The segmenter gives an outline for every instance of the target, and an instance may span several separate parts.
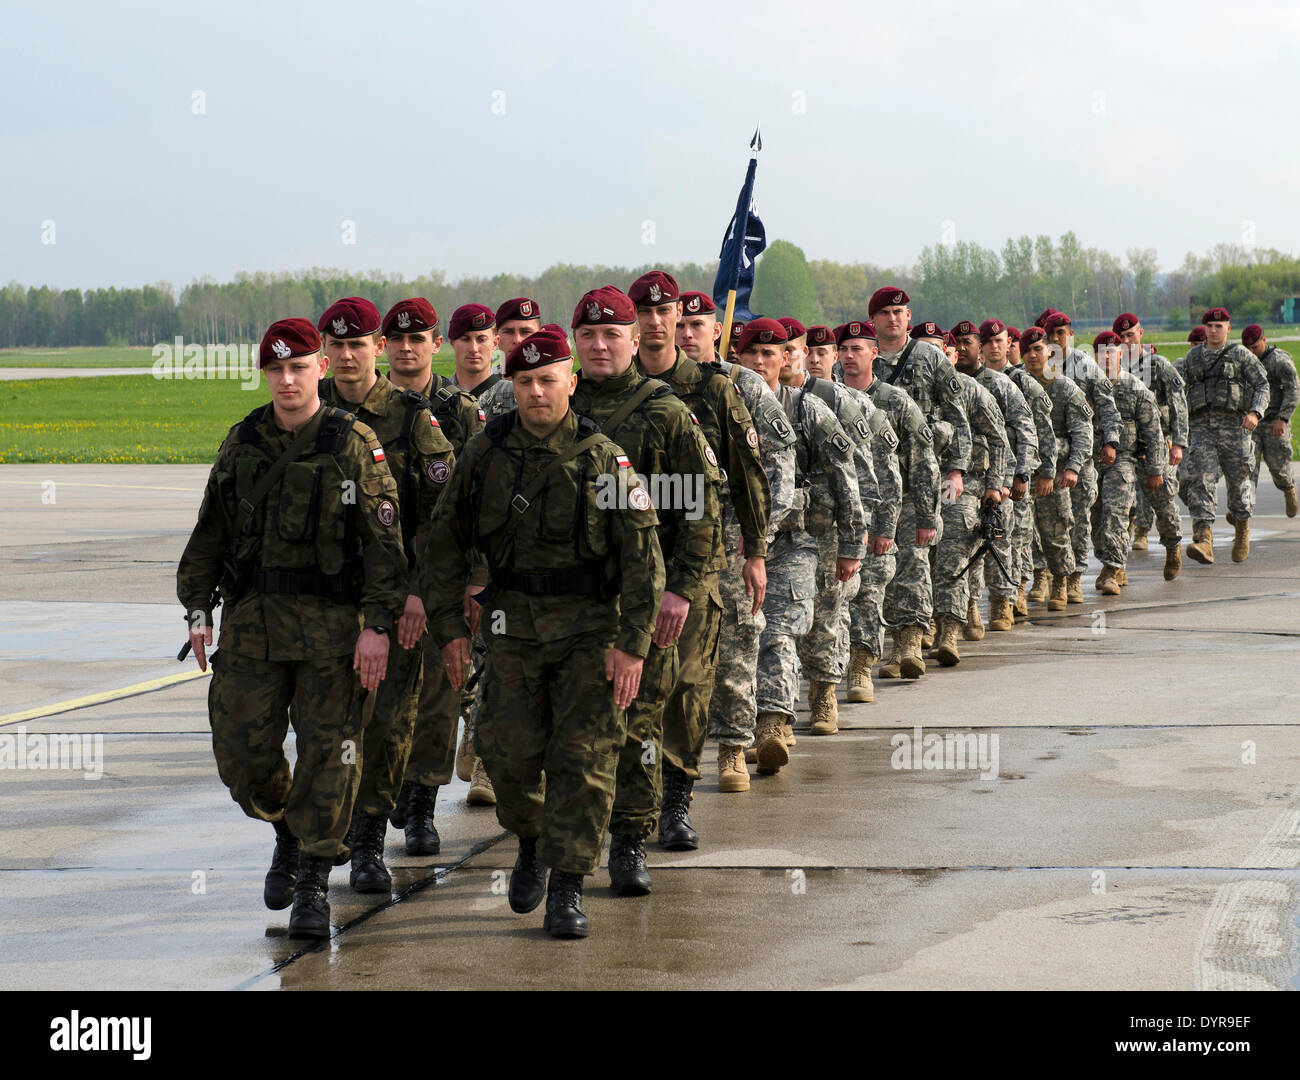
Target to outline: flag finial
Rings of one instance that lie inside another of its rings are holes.
[[[762,143],[759,129],[756,125],[756,129],[754,135],[751,140],[750,149],[756,153],[762,149]]]

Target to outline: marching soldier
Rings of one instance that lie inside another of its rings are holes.
[[[843,372],[837,371],[837,349],[834,333],[830,328],[823,326],[807,327],[806,335],[807,353],[804,359],[804,368],[808,375],[820,379],[838,379]]]
[[[354,757],[363,736],[361,692],[374,692],[385,678],[390,636],[405,608],[408,568],[401,541],[397,487],[375,434],[351,414],[321,406],[317,386],[326,369],[319,334],[308,320],[293,317],[270,325],[258,351],[272,399],[229,430],[209,477],[199,517],[178,566],[177,591],[189,623],[189,640],[201,670],[206,670],[206,648],[212,645],[212,613],[219,592],[224,612],[208,698],[214,751],[222,781],[248,816],[274,824],[277,840],[263,898],[273,911],[292,905],[289,936],[319,938],[329,936],[328,873],[344,845],[360,776]],[[296,732],[297,762],[292,771],[282,749],[290,722]]]
[[[473,631],[482,628],[487,644],[484,706],[474,737],[497,794],[497,820],[519,837],[519,852],[509,883],[508,903],[516,913],[532,912],[546,895],[545,929],[556,938],[587,937],[589,926],[582,908],[583,877],[596,871],[614,796],[615,771],[626,728],[626,710],[637,695],[665,575],[651,499],[620,448],[569,407],[575,381],[568,341],[559,326],[549,326],[523,340],[507,357],[505,371],[514,380],[519,410],[495,419],[469,443],[439,509],[423,561],[423,583],[432,634],[442,647],[444,665],[453,688],[459,689],[470,653],[464,622],[467,604]],[[465,587],[478,552],[485,558],[491,585]]]
[[[490,389],[501,381],[501,375],[492,371],[492,357],[499,342],[494,311],[479,302],[460,305],[453,313],[448,325],[448,334],[453,350],[455,363],[454,380],[459,387],[479,399]]]
[[[1266,373],[1269,385],[1269,401],[1261,422],[1252,434],[1255,444],[1253,479],[1257,486],[1261,460],[1267,464],[1274,484],[1284,495],[1286,516],[1295,517],[1300,506],[1293,472],[1290,421],[1300,401],[1300,377],[1290,354],[1268,343],[1260,326],[1252,323],[1242,333],[1242,344],[1258,358]]]

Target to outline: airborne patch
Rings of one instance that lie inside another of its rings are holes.
[[[397,514],[395,504],[387,498],[382,498],[376,506],[376,515],[377,519],[381,525],[387,528],[392,526],[396,520]]]
[[[851,451],[851,447],[847,439],[844,435],[837,431],[831,435],[829,442],[838,450],[841,455],[847,456]]]
[[[746,433],[746,440],[749,446],[753,449],[758,449],[759,441],[756,430],[751,426]]]
[[[645,488],[638,486],[629,490],[628,499],[628,504],[633,510],[644,511],[650,510],[652,505],[650,497]]]
[[[960,382],[955,374],[948,378],[947,385],[949,392],[955,396],[959,394],[961,389]]]
[[[918,427],[916,434],[924,443],[929,444],[933,443],[933,432],[927,424],[923,424]]]
[[[439,461],[430,462],[427,469],[427,474],[430,480],[436,484],[444,484],[448,478],[450,470],[445,461]]]
[[[891,427],[884,427],[880,433],[882,438],[891,451],[895,451],[899,444],[898,437]]]
[[[706,458],[713,467],[717,467],[718,463],[712,447],[706,443],[704,450]]]
[[[861,438],[865,441],[870,439],[870,429],[864,418],[860,417],[854,418],[854,425]]]

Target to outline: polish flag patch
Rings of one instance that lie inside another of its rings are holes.
[[[382,447],[377,446],[372,449],[373,458],[377,462],[385,462],[385,455]]]
[[[619,467],[631,469],[630,461],[627,456],[621,454],[616,456],[616,462]]]
[[[429,414],[431,426],[436,429],[440,429],[440,424],[438,420],[431,413]]]

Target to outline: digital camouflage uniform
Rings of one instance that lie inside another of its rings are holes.
[[[297,436],[277,427],[270,403],[230,429],[209,476],[197,522],[177,568],[177,592],[191,623],[212,626],[212,592],[222,581],[222,616],[208,699],[214,753],[222,780],[247,816],[273,823],[282,818],[309,857],[332,858],[343,853],[360,775],[363,692],[352,659],[362,625],[393,630],[404,606],[409,578],[397,507],[398,490],[373,431],[347,414],[322,407],[300,430],[317,435],[298,452],[252,514],[243,536],[234,535],[240,503]],[[292,716],[298,759],[292,772],[282,749]],[[222,565],[240,566],[237,582]]]
[[[1269,344],[1259,360],[1267,375],[1269,386],[1269,401],[1263,418],[1252,434],[1255,445],[1253,479],[1257,486],[1261,460],[1267,464],[1274,486],[1284,492],[1295,488],[1292,460],[1291,418],[1300,402],[1300,378],[1290,353]],[[1286,423],[1281,435],[1272,435],[1272,424],[1279,419]]]
[[[771,494],[759,451],[759,436],[750,412],[728,375],[714,364],[700,365],[677,347],[674,366],[654,377],[666,383],[691,411],[707,441],[713,463],[724,470],[720,498],[732,512],[744,544],[744,557],[766,556]],[[710,702],[718,659],[723,608],[719,575],[727,569],[729,553],[736,549],[720,546],[714,566],[693,600],[677,645],[679,675],[664,707],[663,750],[666,765],[696,780],[699,776],[699,762],[707,732]]]
[[[1093,509],[1092,532],[1093,549],[1103,565],[1118,569],[1126,565],[1129,544],[1128,523],[1137,488],[1142,487],[1147,476],[1163,476],[1167,462],[1167,448],[1160,423],[1158,406],[1152,392],[1138,380],[1123,372],[1111,384],[1121,423],[1119,446],[1115,462],[1109,466],[1099,465],[1099,498]],[[1158,507],[1163,507],[1169,497],[1163,485],[1152,496]]]
[[[1064,358],[1062,373],[1074,382],[1084,394],[1092,413],[1094,429],[1093,446],[1096,453],[1088,457],[1075,487],[1069,491],[1072,508],[1072,545],[1076,570],[1082,572],[1087,565],[1091,508],[1097,497],[1097,475],[1095,459],[1106,444],[1118,445],[1119,418],[1110,383],[1093,359],[1076,347]]]
[[[1093,415],[1084,392],[1070,379],[1064,376],[1051,377],[1046,368],[1044,377],[1038,380],[1050,397],[1052,408],[1051,418],[1055,440],[1056,462],[1055,474],[1057,479],[1069,468],[1082,477],[1082,470],[1091,460],[1093,444]],[[1078,569],[1073,541],[1073,505],[1069,490],[1055,485],[1050,495],[1034,497],[1034,514],[1036,530],[1041,549],[1043,564],[1056,577],[1067,577]]]
[[[1147,353],[1133,360],[1125,353],[1125,369],[1154,393],[1166,447],[1179,446],[1186,450],[1190,443],[1188,412],[1184,381],[1173,363],[1158,354]],[[1179,466],[1166,461],[1164,475],[1164,490],[1168,497],[1163,499],[1158,493],[1155,501],[1160,503],[1158,514],[1153,508],[1153,501],[1142,484],[1138,484],[1136,504],[1136,528],[1144,533],[1149,532],[1155,519],[1161,543],[1167,548],[1178,546],[1181,540],[1180,516],[1174,499],[1179,488]]]
[[[1270,403],[1268,375],[1260,361],[1241,344],[1229,342],[1222,350],[1211,350],[1207,344],[1197,344],[1175,364],[1186,383],[1190,422],[1190,442],[1184,468],[1187,502],[1194,525],[1213,524],[1217,510],[1216,488],[1220,472],[1226,480],[1228,511],[1237,520],[1249,520],[1254,506],[1254,488],[1251,477],[1253,448],[1252,436],[1241,425],[1248,410],[1262,417]]]
[[[682,497],[676,507],[659,506],[658,537],[666,569],[666,589],[693,604],[701,591],[713,587],[714,571],[722,557],[719,469],[708,459],[715,457],[689,408],[659,379],[655,391],[612,431],[605,428],[626,400],[647,381],[634,364],[626,372],[597,381],[580,375],[570,406],[575,412],[591,418],[626,452],[635,471],[647,481],[652,497],[665,501],[659,485],[667,481],[700,483],[699,506],[688,510]],[[617,836],[647,836],[655,828],[661,796],[665,704],[679,676],[680,662],[676,645],[663,649],[651,643],[638,696],[627,711],[627,736],[619,759],[617,789],[609,830]]]
[[[398,484],[403,546],[412,568],[408,577],[407,595],[419,595],[418,569],[413,565],[424,544],[436,505],[449,480],[455,461],[453,449],[430,410],[429,400],[413,391],[403,391],[380,374],[364,401],[357,405],[343,399],[333,378],[320,381],[321,401],[354,414],[374,432],[384,449],[387,466]],[[354,814],[387,816],[391,812],[407,768],[419,701],[425,648],[423,640],[414,649],[401,649],[394,632],[390,637],[387,673],[375,694],[374,709],[365,729],[361,779]]]
[[[1007,365],[1003,371],[1022,393],[1032,416],[1037,437],[1037,454],[1040,464],[1032,474],[1026,497],[1013,505],[1013,524],[1011,533],[1012,577],[1022,583],[1029,579],[1034,568],[1035,529],[1033,483],[1038,478],[1054,479],[1056,474],[1056,440],[1052,425],[1052,400],[1042,386],[1021,366]]]
[[[724,545],[728,555],[728,567],[718,575],[723,608],[718,659],[709,711],[709,734],[725,745],[746,747],[752,744],[756,713],[755,680],[760,636],[766,624],[762,609],[753,614],[753,597],[746,594],[743,576],[744,556],[738,551],[741,533],[733,505],[723,502]],[[795,434],[777,399],[759,375],[743,366],[723,362],[719,364],[741,395],[755,421],[761,458],[769,486],[771,505],[766,544],[771,545],[778,530],[795,510]]]
[[[522,838],[536,838],[539,861],[553,869],[580,875],[595,873],[614,795],[615,773],[628,722],[604,673],[610,647],[645,657],[664,583],[664,568],[654,528],[657,518],[635,475],[619,463],[620,448],[605,438],[557,468],[521,515],[511,501],[564,451],[597,429],[569,411],[557,430],[543,440],[530,435],[513,413],[496,418],[468,443],[435,518],[422,564],[423,593],[438,647],[464,635],[463,592],[476,550],[484,554],[493,581],[483,600],[482,625],[488,649],[484,672],[485,700],[474,743],[495,790],[499,823]],[[598,477],[617,477],[628,497],[606,510],[598,499]],[[511,545],[506,534],[510,521],[519,522]]]

